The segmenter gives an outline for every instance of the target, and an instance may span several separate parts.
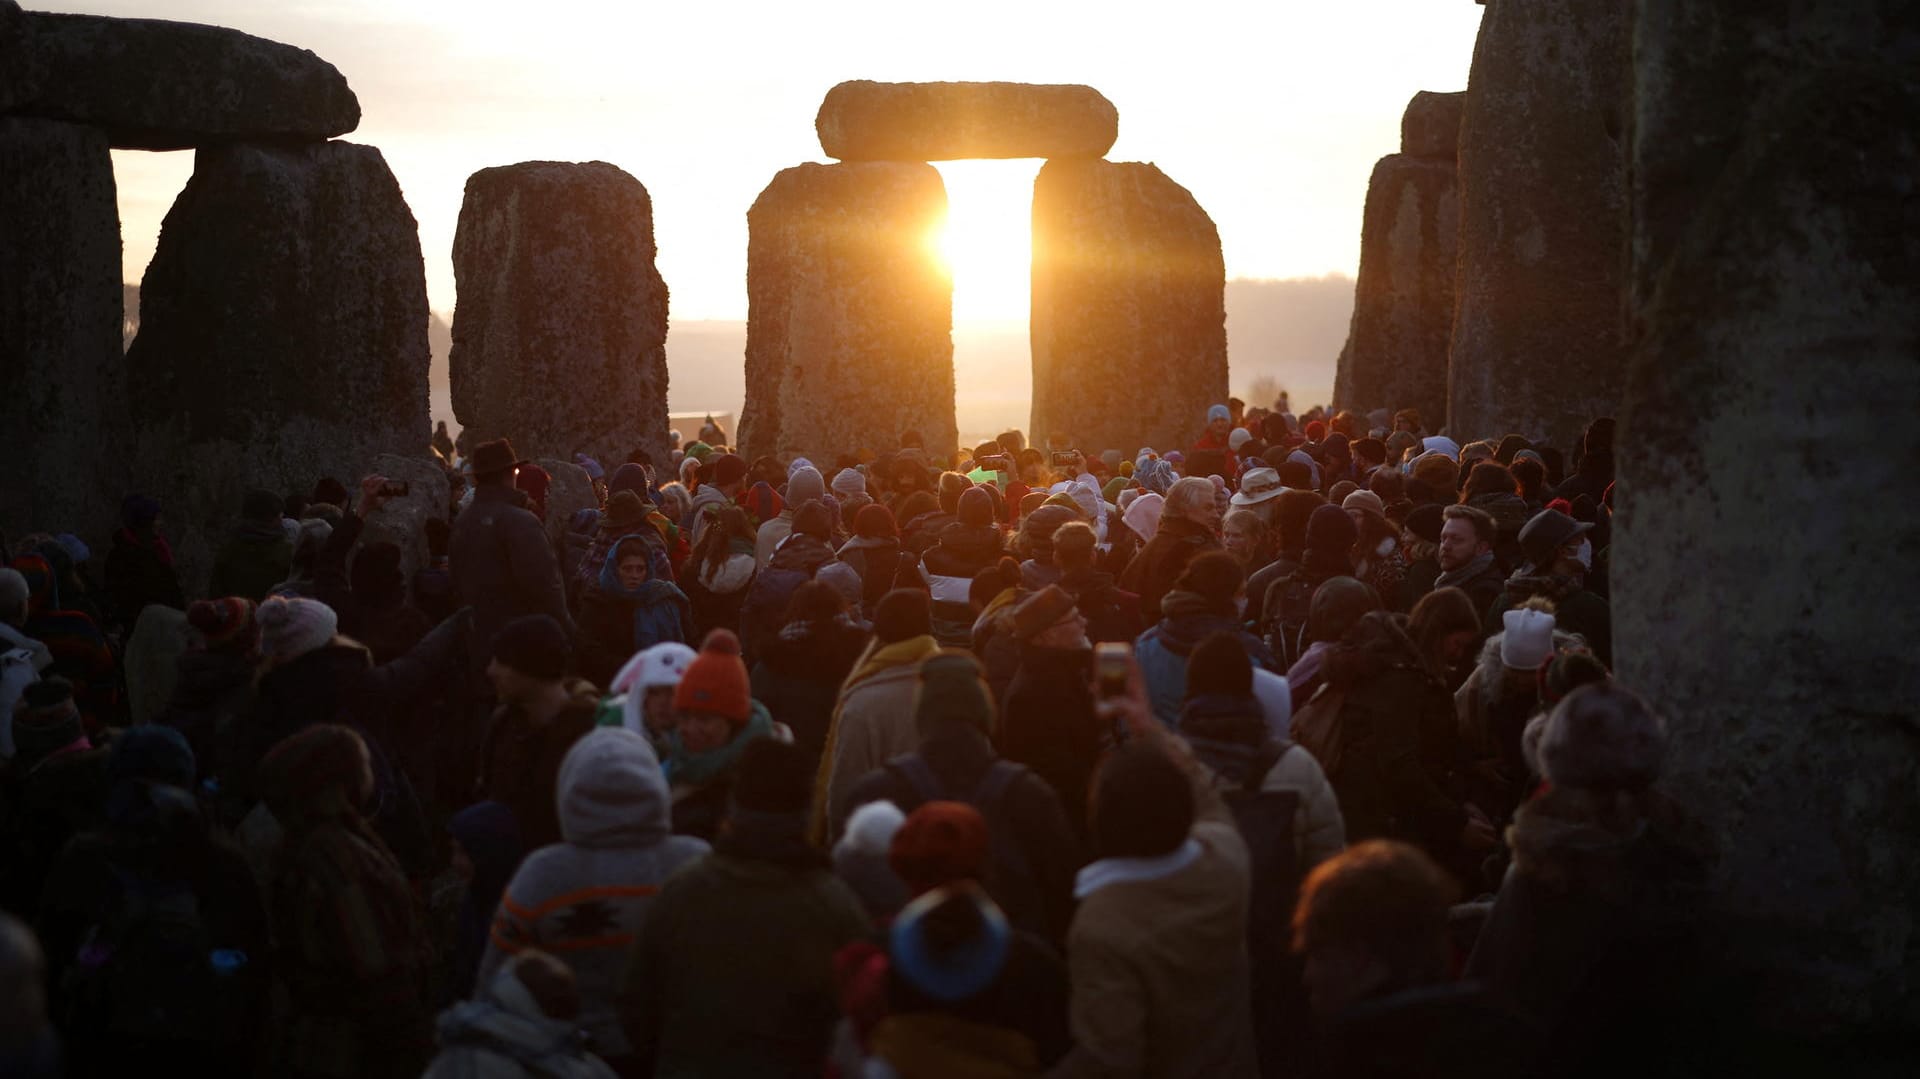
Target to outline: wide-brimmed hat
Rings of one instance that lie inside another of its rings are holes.
[[[477,476],[502,473],[510,471],[517,467],[521,462],[508,440],[504,438],[483,443],[475,448],[471,457],[472,471]]]
[[[1276,497],[1286,489],[1275,468],[1262,467],[1249,470],[1241,479],[1239,492],[1232,497],[1231,503],[1236,506],[1246,506],[1258,504]]]
[[[1579,521],[1556,510],[1547,509],[1539,512],[1520,531],[1518,538],[1524,554],[1537,568],[1544,571],[1552,561],[1555,552],[1594,529],[1594,524]]]

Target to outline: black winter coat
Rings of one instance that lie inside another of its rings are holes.
[[[541,521],[523,506],[524,496],[510,487],[488,484],[477,487],[471,503],[453,522],[449,544],[450,569],[457,604],[472,608],[474,640],[481,646],[475,649],[470,668],[476,676],[485,668],[495,635],[511,620],[528,614],[548,614],[571,633],[572,626],[556,557]]]

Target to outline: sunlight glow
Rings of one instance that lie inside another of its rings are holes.
[[[1028,319],[1031,252],[1031,208],[1033,179],[1041,163],[1034,161],[962,161],[938,163],[948,191],[950,213],[938,247],[955,283],[954,316],[955,323]]]

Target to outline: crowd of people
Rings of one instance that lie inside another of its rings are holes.
[[[1652,704],[1612,678],[1608,591],[1613,423],[1598,419],[1569,453],[1516,435],[1464,443],[1426,431],[1418,413],[1289,412],[1231,402],[1211,407],[1186,447],[1033,447],[1015,431],[956,453],[907,434],[832,460],[739,456],[711,423],[664,459],[575,460],[593,481],[596,506],[548,521],[548,475],[500,440],[467,447],[435,432],[452,499],[425,527],[423,562],[367,526],[398,491],[382,476],[237,497],[204,594],[183,586],[168,545],[165,505],[134,493],[101,557],[70,533],[8,538],[0,595],[0,1073],[354,1076],[1296,1076],[1610,1074],[1642,1067],[1701,1007],[1689,979],[1713,848],[1662,787],[1665,724]]]

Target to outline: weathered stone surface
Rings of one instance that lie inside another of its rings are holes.
[[[1516,432],[1570,449],[1590,419],[1614,412],[1624,383],[1622,312],[1625,244],[1623,118],[1629,96],[1625,78],[1630,4],[1583,0],[1493,0],[1486,5],[1472,63],[1459,142],[1461,221],[1457,302],[1450,357],[1449,432],[1461,440]]]
[[[457,292],[450,366],[452,402],[470,444],[507,436],[523,457],[551,456],[566,459],[581,450],[603,461],[623,461],[638,446],[666,460],[668,377],[664,350],[669,293],[656,267],[651,200],[638,180],[608,163],[527,162],[477,171],[468,180],[452,252]]]
[[[423,262],[414,220],[379,150],[342,141],[300,146],[231,145],[199,150],[193,175],[168,214],[141,289],[141,328],[126,357],[137,450],[134,460],[140,482],[174,508],[175,551],[190,589],[205,576],[210,554],[249,486],[306,491],[319,476],[359,478],[379,453],[421,453],[428,442],[426,300]]]
[[[590,478],[583,468],[568,461],[551,458],[541,458],[534,461],[550,475],[550,481],[546,502],[547,512],[545,526],[551,540],[557,544],[563,535],[572,516],[579,510],[598,507],[598,502]]]
[[[844,160],[883,160],[917,162],[955,159],[1101,157],[1117,140],[1117,109],[1098,91],[1083,85],[974,82],[883,83],[863,80],[839,83],[828,92],[816,117],[816,129],[826,155]]]
[[[1455,170],[1451,160],[1421,159],[1402,153],[1379,160],[1370,179],[1361,239],[1361,255],[1349,336],[1338,360],[1333,405],[1365,413],[1380,408],[1417,408],[1426,423],[1437,424],[1446,415],[1448,357],[1452,327],[1458,229],[1458,199]]]
[[[1403,114],[1401,129],[1401,153],[1408,156],[1444,160],[1451,163],[1457,159],[1460,125],[1466,97],[1464,92],[1447,93],[1420,91],[1414,95]]]
[[[31,44],[32,34],[31,22],[15,0],[0,0],[0,113],[11,111],[15,106],[36,96],[40,80],[43,76],[41,63]]]
[[[221,27],[173,21],[30,12],[31,49],[41,70],[36,94],[12,107],[19,113],[88,124],[106,129],[115,148],[181,149],[234,140],[287,138],[324,139],[354,131],[360,119],[359,103],[338,69],[309,51]]]
[[[1672,788],[1715,826],[1723,846],[1720,916],[1760,1033],[1821,1041],[1821,1067],[1835,1074],[1908,1074],[1920,1041],[1920,862],[1913,850],[1920,819],[1920,670],[1913,653],[1920,631],[1920,521],[1911,497],[1920,449],[1920,206],[1912,187],[1920,166],[1912,119],[1920,113],[1920,42],[1888,5],[1852,0],[1799,9],[1789,35],[1776,8],[1727,0],[1643,0],[1637,19],[1632,211],[1635,344],[1616,446],[1621,452],[1612,619],[1621,677],[1659,703],[1670,722]],[[1860,1069],[1852,1054],[1891,1050],[1907,1068]]]
[[[16,536],[30,530],[75,531],[103,552],[125,487],[123,362],[119,332],[121,317],[120,248],[115,185],[107,141],[97,130],[52,121],[0,118],[0,293],[0,458],[5,460],[5,481],[0,483],[0,526]]]
[[[749,210],[749,303],[745,401],[737,436],[748,456],[804,454],[818,461],[865,446],[877,450],[894,447],[901,432],[919,430],[930,453],[942,453],[956,446],[951,330],[952,282],[936,258],[933,243],[946,215],[946,192],[938,171],[924,163],[870,162],[799,166],[780,171]]]
[[[444,468],[430,457],[393,454],[381,454],[374,457],[370,465],[349,478],[349,486],[363,474],[375,474],[410,485],[408,495],[387,500],[366,522],[360,543],[392,542],[400,548],[403,571],[410,582],[414,572],[427,565],[430,557],[425,534],[426,522],[431,519],[448,520],[450,486]]]
[[[1030,442],[1092,452],[1115,448],[1130,452],[1143,444],[1165,450],[1190,445],[1204,428],[1207,407],[1227,400],[1228,376],[1224,302],[1224,264],[1216,226],[1189,193],[1150,164],[1073,160],[1047,162],[1037,175],[1034,194],[1031,333],[1033,384]]]

